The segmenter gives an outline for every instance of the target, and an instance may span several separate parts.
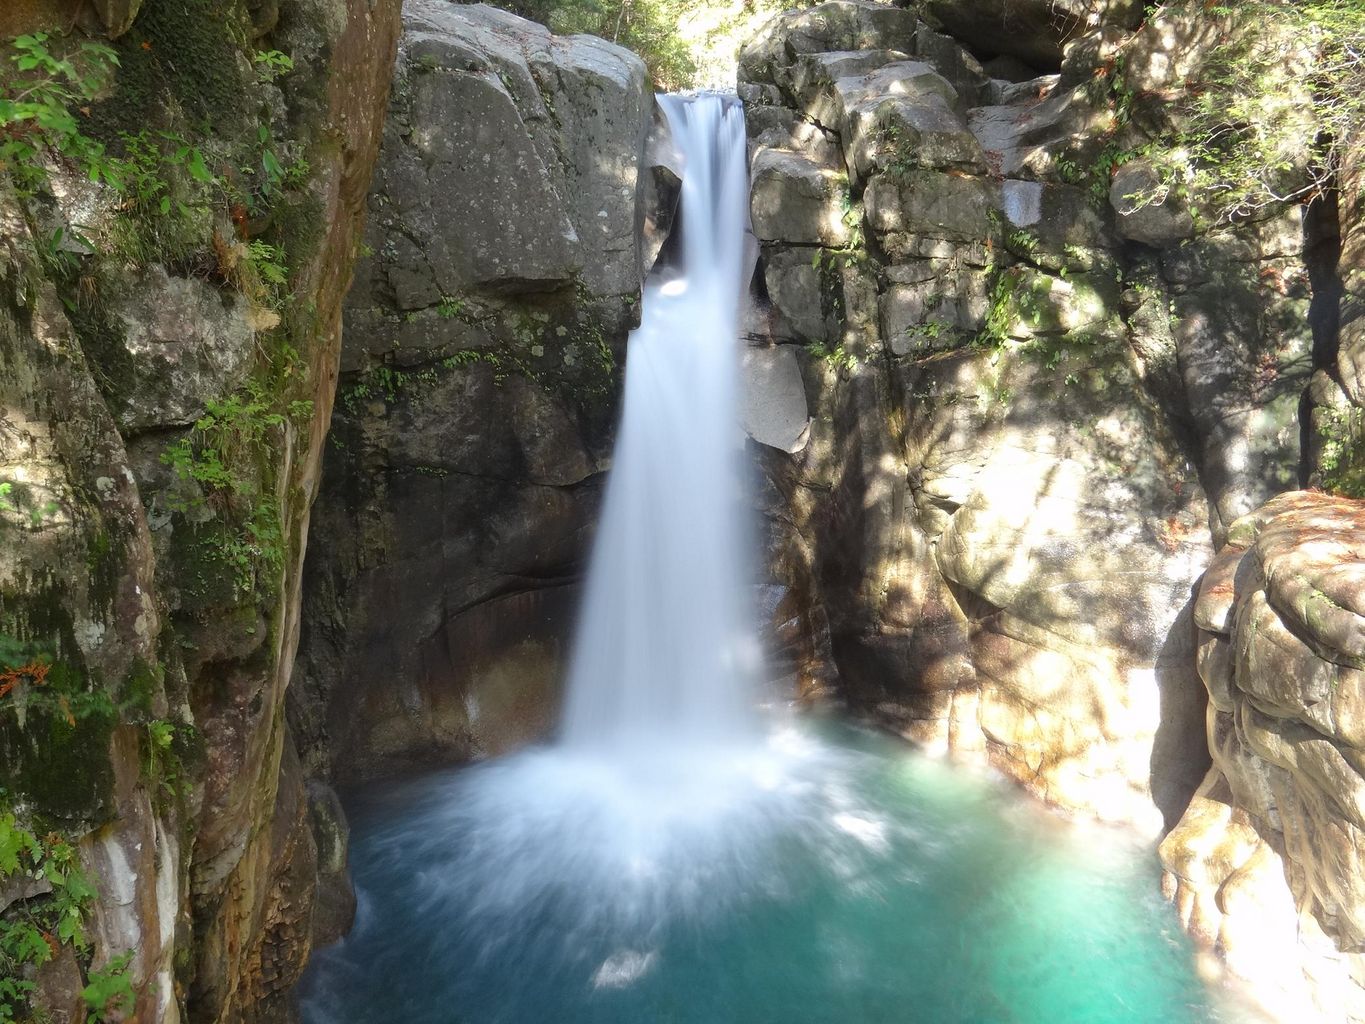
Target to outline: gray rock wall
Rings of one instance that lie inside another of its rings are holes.
[[[1110,178],[1101,148],[1161,144],[1163,127],[1131,108],[1114,138],[1119,74],[1109,61],[1128,14],[1070,42],[1061,74],[1021,83],[992,78],[971,54],[906,11],[842,1],[777,17],[741,56],[741,80],[754,148],[754,226],[763,246],[761,299],[770,329],[754,343],[788,351],[802,368],[812,418],[807,445],[790,458],[766,460],[780,507],[770,513],[776,569],[809,622],[828,623],[828,648],[813,643],[811,678],[828,679],[831,662],[846,698],[924,742],[988,760],[1057,804],[1158,829],[1176,822],[1208,763],[1201,730],[1205,697],[1194,673],[1190,592],[1229,522],[1300,479],[1299,409],[1313,366],[1304,242],[1294,211],[1270,211],[1258,224],[1208,229],[1173,207],[1131,204],[1133,166]],[[1149,27],[1127,38],[1128,68],[1150,75],[1172,34]]]
[[[626,51],[590,37],[555,38],[543,28],[494,9],[427,1],[408,4],[381,164],[370,197],[369,247],[348,300],[346,350],[308,568],[305,632],[293,709],[309,772],[342,781],[395,770],[402,766],[493,754],[545,734],[555,721],[559,669],[610,447],[625,335],[636,319],[643,260],[637,234],[645,212],[641,170],[653,105],[642,62]]]

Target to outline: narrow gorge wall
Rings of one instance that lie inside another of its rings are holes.
[[[496,754],[544,734],[556,719],[561,661],[611,444],[625,336],[638,318],[644,190],[640,172],[654,103],[640,59],[593,36],[553,37],[544,28],[489,7],[409,0],[380,168],[371,194],[368,247],[347,304],[343,372],[308,569],[305,639],[292,709],[311,773],[343,783],[418,765]]]
[[[1206,731],[1214,763],[1180,824],[1161,844],[1167,888],[1190,932],[1221,956],[1235,974],[1256,981],[1256,992],[1285,1020],[1311,1012],[1325,1021],[1365,1020],[1361,931],[1358,923],[1361,885],[1361,765],[1359,736],[1362,602],[1365,568],[1360,502],[1307,492],[1278,496],[1232,526],[1226,543],[1202,579],[1195,614],[1199,640],[1198,669],[1210,695]],[[1361,305],[1359,295],[1363,214],[1358,152],[1347,151],[1331,219],[1317,225],[1317,246],[1335,266],[1317,291],[1317,369],[1312,380],[1311,442],[1321,474],[1351,486],[1359,467]]]
[[[812,415],[808,443],[794,458],[768,460],[783,508],[781,565],[829,623],[829,653],[848,698],[928,744],[980,755],[1057,804],[1154,828],[1175,823],[1207,763],[1201,736],[1204,694],[1194,671],[1190,592],[1230,521],[1299,478],[1299,407],[1312,367],[1308,285],[1298,211],[1282,210],[1238,229],[1196,228],[1190,214],[1157,206],[1124,215],[1132,164],[1113,173],[1100,150],[1158,136],[1162,106],[1156,69],[1177,44],[1167,25],[1124,34],[1126,20],[1070,43],[1061,73],[1015,82],[989,78],[973,55],[909,11],[862,3],[832,3],[779,18],[740,60],[755,149],[753,207],[772,342],[801,364]]]
[[[339,360],[341,311],[378,144],[398,23],[398,0],[286,0],[270,4],[149,1],[90,5],[87,24],[115,35],[113,78],[82,110],[66,159],[49,159],[41,182],[7,181],[0,198],[4,221],[0,276],[0,656],[0,755],[6,838],[36,834],[50,857],[69,839],[98,892],[86,901],[88,950],[66,944],[42,970],[20,970],[51,1019],[84,1019],[82,987],[92,971],[117,969],[135,997],[126,1020],[281,1020],[285,996],[308,954],[314,844],[302,779],[282,714],[298,633],[301,568]],[[32,3],[2,18],[7,34],[68,22],[64,5]],[[0,884],[0,909],[43,915],[44,889]],[[85,181],[91,167],[109,171],[102,186]],[[113,65],[88,49],[74,57]],[[56,36],[38,44],[76,47]]]
[[[80,23],[114,37],[122,69],[91,105],[89,130],[113,151],[161,130],[149,197],[90,185],[55,163],[50,185],[0,201],[0,710],[0,824],[70,837],[100,891],[90,906],[91,954],[68,950],[33,976],[44,1006],[79,1008],[80,984],[128,950],[138,1020],[279,1020],[309,949],[349,927],[344,816],[334,788],[414,767],[497,754],[548,730],[611,442],[625,340],[675,196],[646,144],[654,107],[641,61],[597,38],[562,37],[488,7],[419,0],[397,0],[34,2],[0,14],[3,32]],[[1341,208],[1271,206],[1232,225],[1178,199],[1138,204],[1222,23],[1097,0],[896,5],[837,0],[777,17],[740,57],[753,157],[752,222],[762,250],[746,329],[747,443],[759,476],[775,666],[804,697],[833,696],[929,747],[992,764],[1056,806],[1161,832],[1170,892],[1191,930],[1243,975],[1272,974],[1287,1006],[1314,999],[1324,1019],[1358,1019],[1357,812],[1355,506],[1281,491],[1322,479],[1331,428],[1359,415],[1361,194],[1351,165]],[[40,905],[46,894],[3,882],[0,911]]]

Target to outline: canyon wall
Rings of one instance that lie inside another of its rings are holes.
[[[0,192],[0,828],[70,840],[99,891],[88,903],[89,952],[71,947],[24,975],[53,1016],[81,1011],[81,985],[125,954],[137,1021],[278,1021],[311,946],[345,932],[354,908],[345,877],[345,819],[334,788],[426,765],[493,755],[547,733],[612,439],[626,335],[677,195],[648,138],[655,112],[643,64],[626,51],[591,37],[562,37],[487,7],[421,0],[398,0],[29,2],[0,14],[4,34],[78,23],[112,38],[122,64],[79,130],[113,152],[154,147],[117,186],[88,184],[79,161],[50,160],[45,185]],[[1349,501],[1282,492],[1320,479],[1330,434],[1361,406],[1360,188],[1303,207],[1272,204],[1231,224],[1176,195],[1142,200],[1220,24],[1115,0],[898,6],[837,0],[777,17],[740,57],[753,157],[752,223],[761,251],[745,333],[746,425],[767,555],[760,588],[786,693],[834,697],[928,747],[993,765],[1057,807],[1162,832],[1168,887],[1191,931],[1243,976],[1265,975],[1272,1009],[1314,1001],[1324,1019],[1358,1019],[1357,834],[1358,511]],[[40,913],[51,894],[0,878],[0,913]]]
[[[745,332],[746,434],[759,486],[774,667],[800,697],[834,696],[928,747],[992,764],[1059,808],[1186,836],[1212,793],[1206,723],[1223,713],[1205,685],[1209,621],[1196,597],[1205,569],[1265,500],[1314,479],[1324,421],[1351,400],[1333,392],[1339,234],[1332,204],[1271,205],[1231,223],[1177,196],[1141,200],[1179,127],[1179,103],[1220,34],[1205,21],[1171,12],[1145,23],[1136,4],[1075,3],[1062,13],[931,3],[922,11],[842,0],[779,16],[740,57],[753,157],[752,220],[762,250]],[[442,761],[490,756],[545,733],[553,723],[562,655],[610,446],[622,344],[658,232],[634,233],[668,213],[669,177],[645,150],[649,92],[630,55],[588,40],[562,40],[494,11],[428,2],[410,6],[362,269],[351,297],[339,404],[307,575],[304,642],[289,711],[313,790]],[[1186,853],[1169,881],[1189,920],[1217,872]],[[345,883],[335,872],[324,900],[345,909]]]
[[[339,362],[341,317],[385,109],[398,24],[398,0],[284,0],[274,3],[100,2],[89,5],[30,3],[0,18],[6,33],[70,26],[69,13],[110,36],[117,61],[62,37],[29,37],[94,76],[101,66],[113,76],[96,89],[73,79],[85,102],[66,134],[35,135],[38,180],[12,174],[0,191],[0,652],[0,807],[8,850],[54,865],[71,843],[96,892],[89,896],[53,879],[84,913],[87,944],[61,943],[48,963],[10,965],[51,1020],[84,1019],[83,986],[102,972],[121,981],[129,998],[97,1008],[141,1022],[281,1020],[286,995],[308,954],[315,856],[308,798],[283,715],[299,625],[301,568]],[[0,905],[12,920],[47,922],[51,898],[17,874],[0,883]]]
[[[929,746],[990,763],[1058,807],[1171,833],[1162,845],[1168,889],[1190,931],[1280,1019],[1360,1020],[1358,743],[1353,731],[1361,532],[1357,502],[1289,490],[1327,474],[1354,437],[1358,190],[1349,156],[1343,191],[1299,206],[1273,203],[1226,220],[1177,192],[1146,196],[1211,52],[1239,29],[1169,10],[1141,25],[1122,11],[1099,11],[1064,44],[1059,73],[1035,76],[1045,41],[982,42],[990,12],[939,11],[962,39],[1035,62],[1032,67],[992,59],[992,71],[913,13],[864,3],[831,3],[778,18],[740,58],[754,151],[753,222],[764,249],[752,346],[799,367],[805,395],[785,391],[790,417],[808,410],[809,429],[792,451],[765,455],[772,560],[792,622],[820,623],[804,664],[812,685],[834,684],[851,705]],[[1289,132],[1284,151],[1306,153],[1312,137]]]
[[[654,104],[642,61],[624,49],[589,36],[553,37],[546,29],[489,7],[409,0],[380,167],[369,200],[368,248],[347,303],[342,375],[307,574],[304,651],[291,705],[310,773],[343,783],[408,767],[493,755],[546,733],[556,720],[560,669],[611,442],[626,332],[638,319],[646,188],[641,173]]]
[[[769,316],[755,343],[788,353],[802,368],[811,420],[806,446],[790,458],[770,457],[776,564],[829,627],[828,653],[847,699],[928,745],[983,758],[1056,804],[1157,830],[1175,823],[1208,764],[1201,733],[1205,695],[1195,673],[1191,590],[1231,520],[1299,480],[1299,409],[1313,366],[1309,284],[1299,210],[1280,209],[1235,228],[1201,225],[1173,204],[1129,211],[1124,200],[1134,165],[1116,168],[1101,149],[1137,145],[1161,113],[1154,68],[1171,42],[1161,25],[1128,35],[1109,25],[1071,42],[1060,72],[1016,82],[990,78],[971,54],[908,11],[861,3],[833,3],[779,17],[740,59],[754,152],[753,219],[763,250],[759,299]]]

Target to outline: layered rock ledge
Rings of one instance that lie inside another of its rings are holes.
[[[1365,1020],[1365,870],[1365,517],[1365,503],[1315,493],[1293,492],[1277,497],[1232,526],[1226,543],[1201,582],[1194,613],[1199,635],[1199,673],[1210,695],[1206,729],[1214,763],[1184,817],[1160,846],[1167,886],[1189,931],[1223,958],[1232,972],[1255,983],[1253,989],[1280,1018],[1302,1020],[1312,1007],[1317,1020]]]

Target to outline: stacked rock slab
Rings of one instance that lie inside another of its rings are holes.
[[[637,315],[642,265],[638,234],[645,212],[640,172],[653,105],[642,62],[627,51],[590,36],[553,37],[547,29],[491,7],[420,0],[408,3],[382,157],[371,194],[368,246],[348,301],[343,369],[309,564],[301,669],[292,709],[310,775],[349,780],[420,764],[490,755],[545,734],[556,718],[560,662],[609,452],[625,334]]]
[[[1199,671],[1210,695],[1206,726],[1214,764],[1187,812],[1161,846],[1167,885],[1191,934],[1222,955],[1232,972],[1256,982],[1255,992],[1282,1019],[1365,1020],[1365,915],[1365,874],[1360,870],[1365,851],[1365,517],[1362,503],[1304,491],[1281,495],[1235,524],[1201,584],[1194,615],[1199,631]]]
[[[1298,478],[1298,408],[1309,374],[1308,288],[1297,224],[1286,215],[1248,227],[1197,233],[1188,213],[1127,203],[1131,191],[1077,169],[1096,163],[1114,111],[1093,84],[1121,37],[1134,52],[1130,73],[1156,75],[1152,53],[1174,37],[1146,28],[1134,35],[1125,10],[1070,45],[1060,73],[1015,83],[991,78],[969,52],[906,9],[843,0],[776,17],[740,56],[740,75],[753,146],[753,226],[762,246],[760,301],[769,327],[758,343],[787,354],[802,371],[812,423],[796,453],[761,457],[773,487],[770,548],[787,609],[825,630],[813,660],[836,668],[845,697],[921,741],[990,762],[1058,805],[1155,829],[1175,823],[1208,764],[1202,732],[1204,693],[1194,672],[1191,591],[1226,524]]]

